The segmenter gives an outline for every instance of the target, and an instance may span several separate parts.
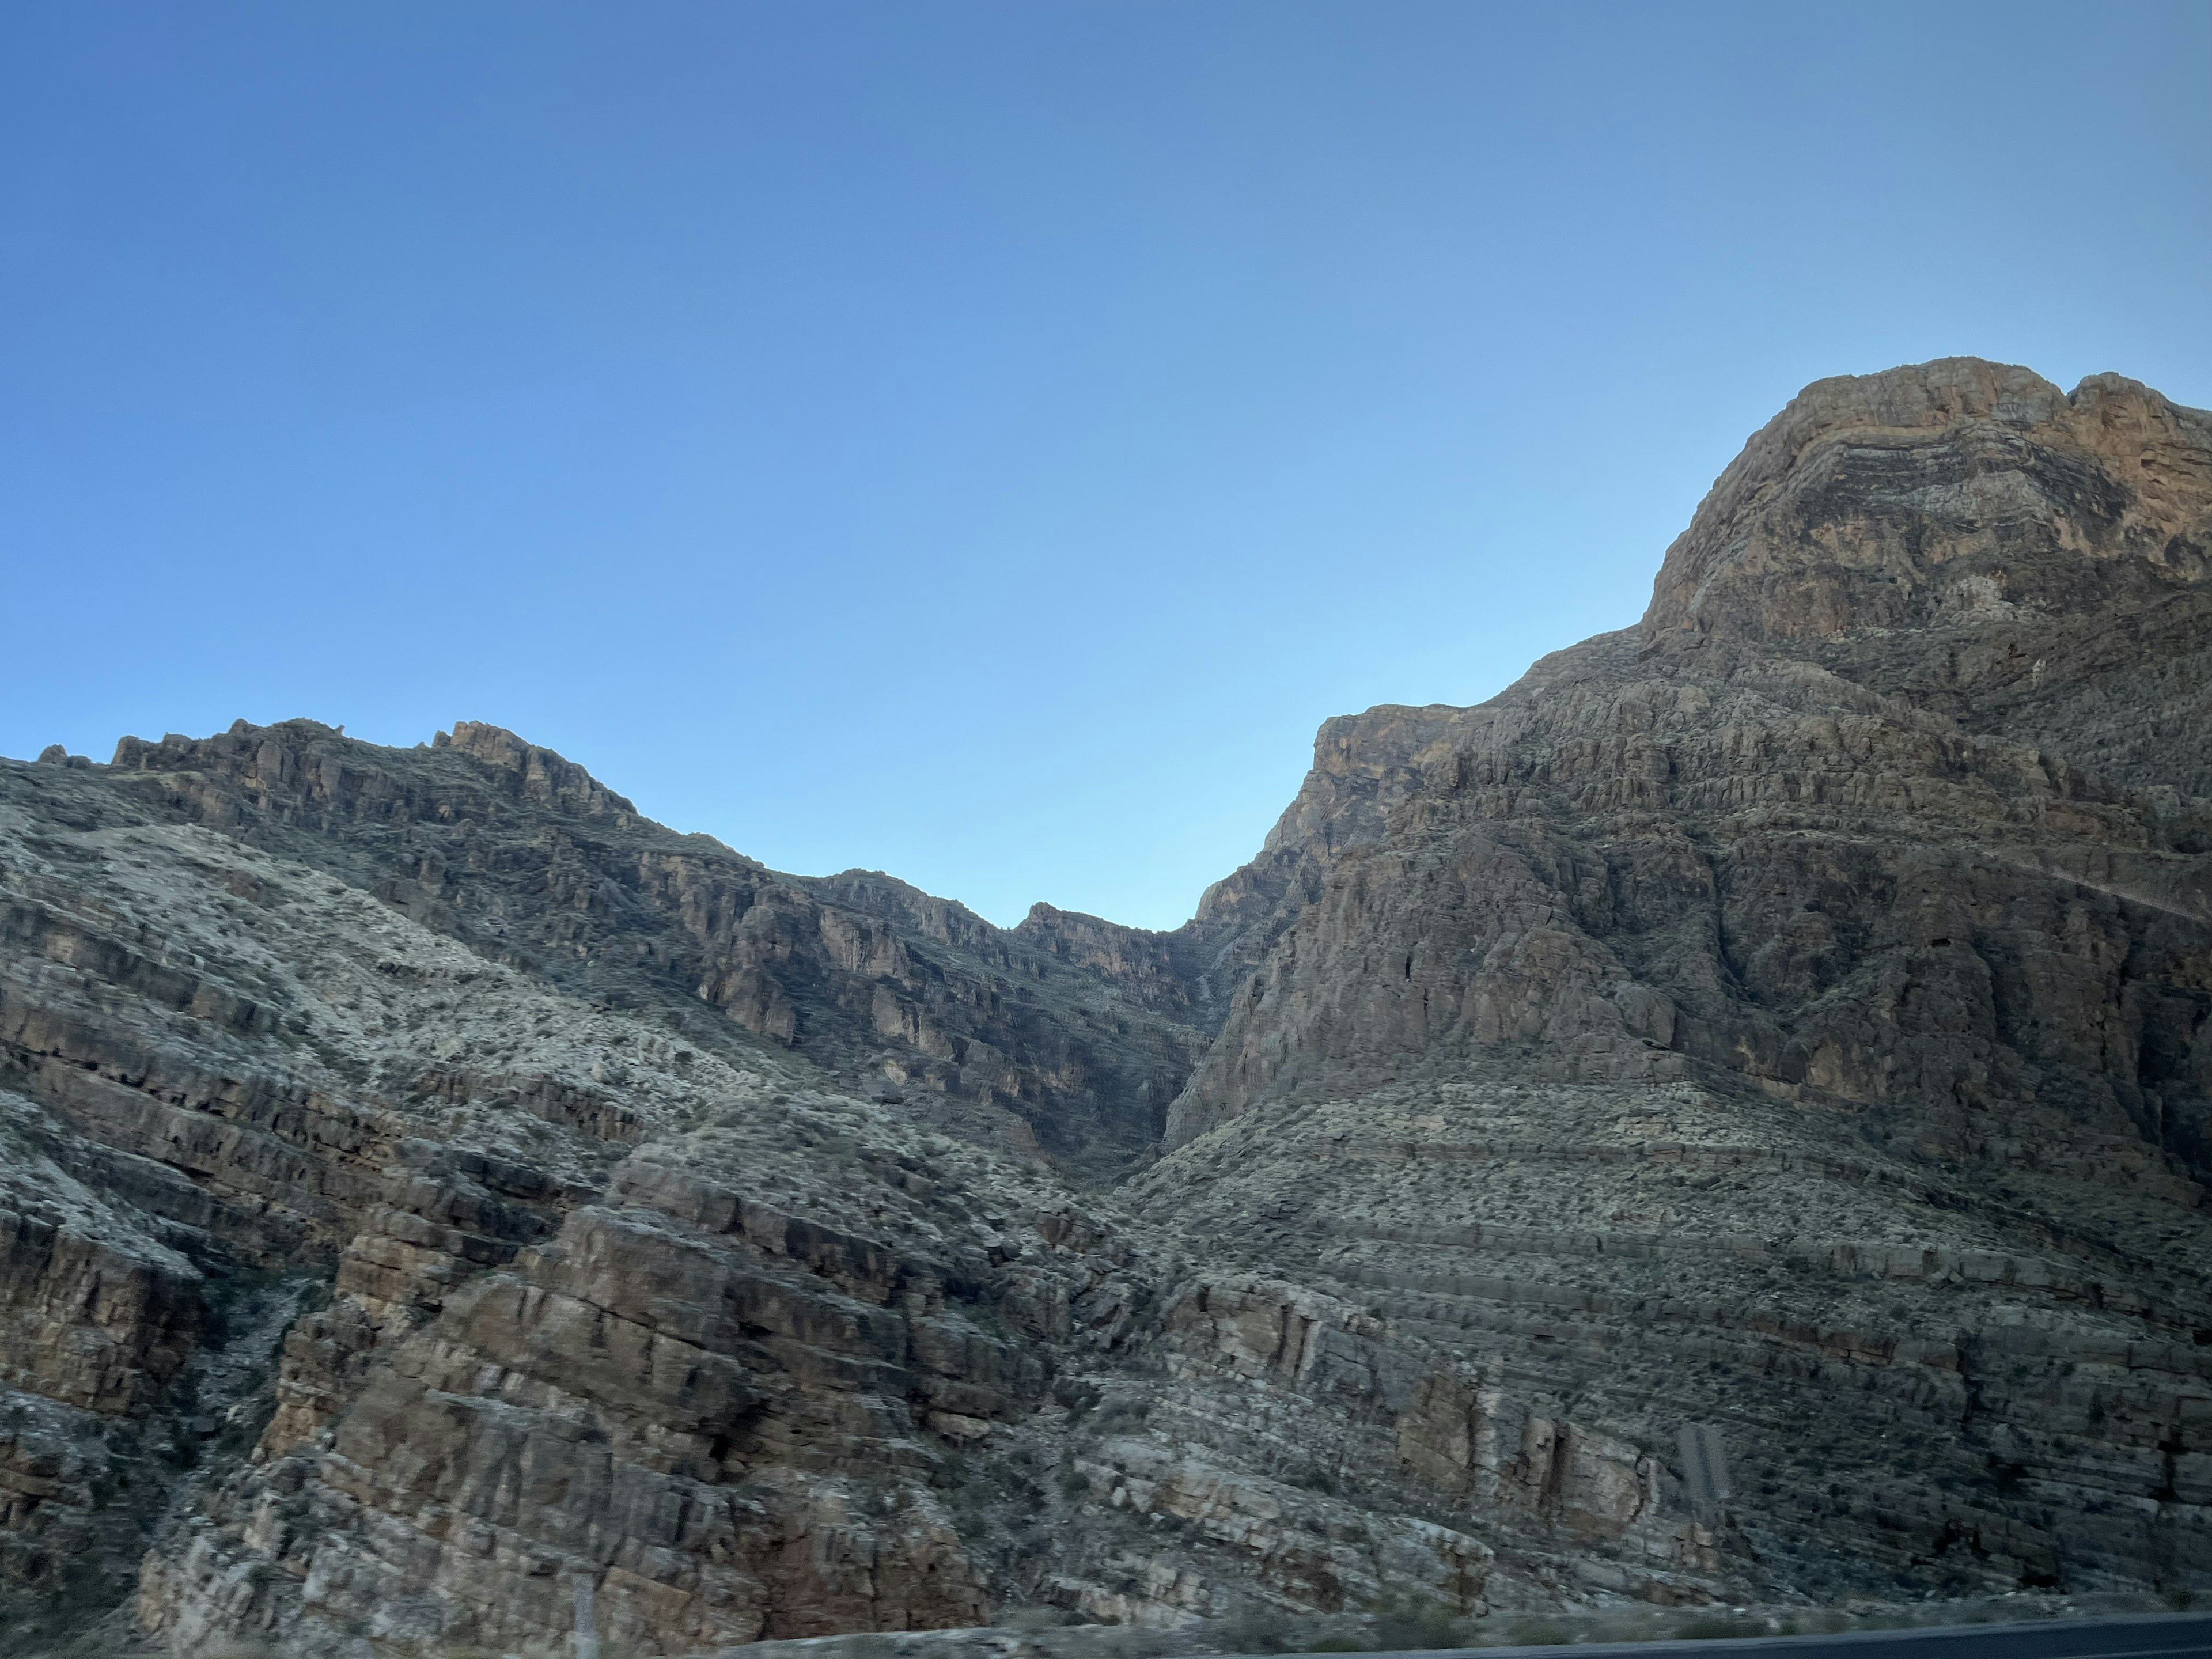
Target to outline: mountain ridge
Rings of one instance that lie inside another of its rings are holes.
[[[1382,706],[1323,724],[1310,773],[1253,860],[1211,886],[1182,928],[1153,933],[1040,904],[1009,929],[876,871],[803,878],[653,823],[583,769],[501,728],[461,721],[425,746],[383,749],[301,720],[0,769],[0,1582],[42,1607],[134,1594],[144,1638],[183,1659],[250,1638],[337,1656],[361,1642],[520,1644],[565,1629],[578,1575],[595,1584],[602,1637],[643,1654],[798,1635],[977,1623],[1015,1606],[1130,1623],[1419,1601],[1444,1612],[2212,1586],[2212,419],[2113,375],[2062,392],[2024,369],[1955,359],[1813,385],[1750,441],[1664,556],[1644,620],[1550,654],[1483,705]],[[1735,1491],[1723,1511],[1693,1502],[1674,1448],[1692,1424],[1723,1437]]]

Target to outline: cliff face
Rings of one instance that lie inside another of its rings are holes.
[[[301,720],[199,740],[124,741],[104,778],[147,808],[333,872],[422,925],[579,996],[620,1007],[669,1000],[720,1012],[758,1037],[812,1061],[856,1090],[918,1100],[948,1124],[1097,1176],[1112,1172],[1149,1146],[1205,1038],[1182,1004],[1152,995],[1143,972],[1107,966],[1118,953],[1135,963],[1158,951],[1158,938],[1091,918],[1044,912],[1010,933],[887,877],[860,871],[822,879],[782,877],[702,836],[678,836],[647,821],[575,765],[496,728],[462,721],[428,750],[386,750]],[[1069,939],[1114,940],[1070,968]]]
[[[610,1641],[643,1654],[841,1630],[970,1624],[1029,1603],[1099,1620],[1170,1621],[1257,1604],[1334,1609],[1407,1597],[1455,1609],[2059,1586],[2212,1589],[2212,423],[2109,376],[2063,394],[2024,371],[1961,360],[1812,386],[1746,447],[1666,558],[1644,624],[1557,653],[1480,708],[1380,708],[1324,726],[1309,781],[1261,851],[1170,935],[1040,908],[1010,931],[878,873],[797,878],[657,824],[561,757],[480,725],[387,750],[304,721],[0,768],[0,1596],[91,1607],[134,1585],[143,1626],[180,1656],[258,1635],[310,1653],[368,1638],[516,1646],[565,1627],[582,1576]],[[1692,1513],[1673,1448],[1685,1423],[1718,1425],[1735,1475],[1727,1516]]]
[[[807,1021],[837,1030],[854,986],[1006,1024],[1044,1005],[1049,1048],[1005,1051],[1018,1073],[1115,1021],[1121,1066],[1189,1003],[1170,942],[1047,911],[1010,936],[881,877],[797,884],[655,829],[558,759],[477,731],[429,751],[383,752],[296,726],[123,749],[116,765],[0,765],[0,852],[11,948],[0,968],[0,1105],[7,1112],[8,1364],[0,1415],[0,1574],[41,1606],[95,1606],[133,1577],[143,1628],[185,1655],[264,1637],[311,1654],[368,1638],[513,1647],[563,1627],[585,1576],[609,1640],[644,1653],[844,1629],[964,1625],[1032,1602],[1097,1619],[1176,1619],[1250,1602],[1360,1607],[1409,1587],[1455,1607],[1544,1603],[1577,1538],[1547,1540],[1546,1462],[1510,1466],[1500,1529],[1440,1524],[1430,1486],[1398,1466],[1401,1418],[1458,1375],[1450,1359],[1326,1293],[1193,1257],[1004,1132],[1011,1100],[886,1087],[888,1046],[841,1076],[807,1057]],[[1742,1582],[1666,1494],[1668,1476],[1640,1448],[1590,1440],[1580,1455],[1609,1495],[1601,1528],[1634,1539],[1656,1593],[1694,1601]],[[789,946],[749,957],[799,1012],[793,1040],[758,1030],[722,988],[750,928]],[[1109,1130],[1103,1114],[1043,1126],[1040,1141]],[[1551,1424],[1545,1401],[1498,1407]],[[1526,1559],[1496,1557],[1524,1528]]]
[[[1955,361],[1813,386],[1747,447],[1667,556],[1644,625],[1559,653],[1480,708],[1377,709],[1323,728],[1313,773],[1256,866],[1207,902],[1271,941],[1170,1120],[1170,1156],[1139,1188],[1149,1212],[1378,1310],[1463,1356],[1575,1399],[1591,1422],[1647,1444],[1686,1419],[1728,1425],[1745,1533],[1770,1562],[1826,1538],[1938,1577],[2203,1582],[2212,1466],[2212,1237],[2201,1207],[2212,1155],[2212,803],[2204,797],[2212,688],[2212,422],[2128,381],[2099,376],[2068,397],[2023,370]]]
[[[1814,386],[1747,446],[1668,555],[1644,624],[1552,656],[1477,709],[1379,709],[1323,727],[1314,771],[1255,869],[1291,895],[1296,925],[1269,953],[1172,1115],[1170,1140],[1184,1140],[1267,1094],[1505,1045],[1550,1078],[1728,1076],[1870,1114],[1864,1121],[1927,1148],[2059,1164],[2102,1161],[2117,1136],[2152,1186],[2208,1174],[2206,1010],[2206,715],[2212,713],[2212,422],[2116,376],[2089,380],[2069,399],[2024,370],[1956,361]],[[1250,876],[1210,896],[1203,921],[1247,898]]]

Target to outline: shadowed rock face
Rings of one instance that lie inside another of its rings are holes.
[[[1962,360],[1814,386],[1750,442],[1666,557],[1644,623],[1558,653],[1480,708],[1380,708],[1324,726],[1309,780],[1261,853],[1166,935],[1039,907],[1011,931],[875,872],[801,879],[652,823],[576,766],[498,729],[464,723],[415,750],[380,750],[307,721],[0,766],[0,1587],[92,1605],[134,1583],[142,1623],[179,1655],[258,1635],[311,1653],[371,1638],[514,1647],[565,1629],[581,1574],[617,1650],[672,1653],[767,1638],[975,1623],[1023,1604],[1155,1623],[1262,1604],[1336,1610],[1407,1596],[1459,1610],[2062,1586],[2212,1589],[2212,427],[2114,376],[2063,393],[2025,371]],[[1735,1491],[1725,1517],[1691,1514],[1674,1448],[1684,1423],[1720,1425]]]
[[[1962,360],[1812,386],[1746,447],[1666,557],[1644,623],[1548,658],[1502,696],[1474,709],[1379,709],[1323,727],[1313,772],[1261,860],[1297,918],[1248,985],[1170,1121],[1179,1143],[1265,1096],[1486,1051],[1560,1080],[1727,1075],[1841,1109],[1935,1154],[2106,1171],[2161,1193],[2212,1174],[2206,1103],[2212,1051],[2201,1043],[2212,975],[2212,834],[2204,734],[2212,710],[2212,422],[2116,376],[2089,380],[2069,398],[2026,371]],[[1208,906],[1245,902],[1251,878]]]
[[[2202,1202],[2212,1170],[2212,421],[2110,375],[2064,395],[2026,371],[1957,360],[1812,386],[1746,447],[1666,557],[1644,623],[1560,652],[1481,708],[1380,708],[1323,727],[1313,772],[1257,864],[1209,896],[1203,920],[1268,941],[1168,1126],[1176,1152],[1144,1176],[1132,1196],[1193,1238],[1346,1297],[1484,1368],[1572,1401],[1581,1422],[1647,1447],[1692,1420],[1726,1425],[1746,1538],[1812,1589],[1820,1539],[1949,1583],[2204,1583],[2212,1568],[2212,1250]]]
[[[621,1006],[673,999],[720,1012],[748,1031],[816,1061],[854,1087],[897,1097],[911,1091],[949,1125],[1097,1176],[1113,1172],[1157,1139],[1165,1109],[1204,1043],[1186,995],[1159,991],[1162,937],[1043,908],[1012,933],[883,875],[854,871],[825,879],[782,877],[705,837],[665,831],[569,762],[495,727],[462,721],[427,750],[388,750],[297,720],[199,740],[123,741],[112,767],[135,800],[341,874],[412,919],[578,994]]]

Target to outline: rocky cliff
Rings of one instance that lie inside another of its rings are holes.
[[[149,1643],[182,1656],[262,1637],[302,1653],[416,1643],[518,1646],[565,1628],[581,1580],[616,1652],[672,1654],[766,1638],[978,1623],[1015,1607],[1157,1624],[1258,1607],[1488,1608],[2062,1588],[2212,1589],[2212,420],[2112,376],[2063,393],[2025,371],[1963,360],[1813,386],[1749,443],[1665,558],[1644,624],[1559,653],[1480,708],[1386,708],[1328,723],[1306,785],[1261,853],[1170,935],[1040,908],[1011,931],[878,873],[798,878],[657,824],[559,756],[483,725],[386,750],[305,721],[0,766],[0,1576],[14,1616],[51,1626],[127,1598]],[[1733,1474],[1726,1504],[1693,1503],[1675,1446],[1685,1424],[1719,1429]]]
[[[416,751],[384,750],[301,721],[194,740],[123,741],[108,774],[128,773],[128,797],[172,817],[330,871],[427,927],[584,999],[621,1008],[667,1000],[720,1015],[864,1093],[923,1101],[940,1117],[1094,1175],[1113,1173],[1158,1139],[1165,1109],[1204,1043],[1186,996],[1159,994],[1160,937],[1042,908],[1018,930],[1000,931],[960,907],[871,872],[815,879],[780,876],[705,837],[663,830],[574,765],[496,728],[464,722]]]
[[[1728,1424],[1743,1531],[1769,1562],[1843,1535],[1903,1570],[1969,1581],[2202,1580],[2212,1486],[2212,1238],[2201,1207],[2212,1158],[2212,802],[2205,799],[2212,678],[2212,420],[2111,375],[2064,394],[2024,370],[1956,360],[1811,387],[1747,446],[1667,556],[1643,625],[1560,652],[1480,708],[1379,709],[1323,728],[1313,773],[1256,866],[1207,902],[1243,909],[1272,940],[1169,1122],[1178,1151],[1138,1188],[1150,1213],[1373,1308],[1479,1363],[1561,1394],[1610,1431],[1652,1444],[1674,1420]]]

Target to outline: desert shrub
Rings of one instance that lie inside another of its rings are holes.
[[[1217,1621],[1210,1633],[1211,1644],[1220,1652],[1231,1654],[1273,1654],[1299,1650],[1298,1626],[1290,1616],[1276,1609],[1263,1607],[1242,1608]]]
[[[1122,1398],[1108,1402],[1099,1412],[1094,1422],[1094,1431],[1101,1436],[1112,1434],[1139,1425],[1147,1419],[1151,1412],[1150,1402],[1131,1398]]]
[[[1390,1598],[1376,1607],[1374,1630],[1375,1645],[1384,1650],[1419,1650],[1452,1648],[1462,1645],[1457,1609],[1440,1598],[1407,1592]]]

